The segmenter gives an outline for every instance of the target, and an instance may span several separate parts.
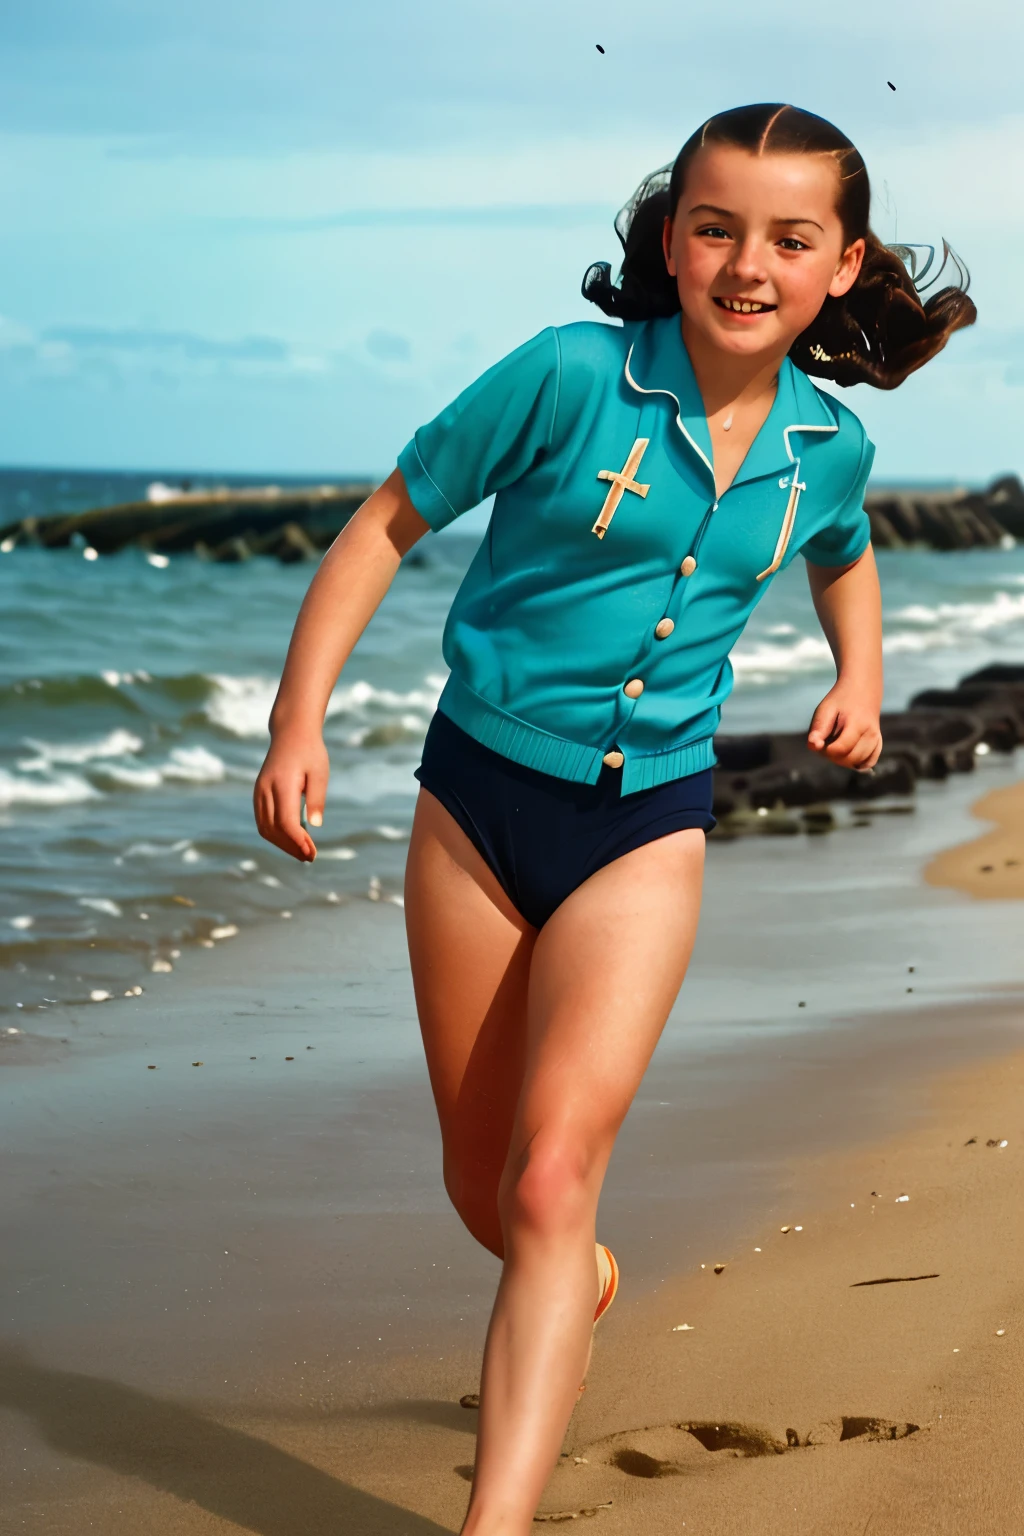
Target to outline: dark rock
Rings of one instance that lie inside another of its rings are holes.
[[[1015,474],[996,479],[984,494],[984,500],[987,510],[1009,534],[1018,540],[1024,540],[1024,485]]]
[[[952,690],[928,689],[914,696],[911,701],[911,709],[969,710],[984,725],[982,740],[993,749],[1002,752],[1011,752],[1024,738],[1024,688],[1020,689],[1019,703],[1008,690],[982,685],[962,686]]]
[[[972,771],[975,765],[975,748],[984,738],[984,723],[975,715],[959,710],[918,708],[911,711],[881,715],[881,729],[887,753],[917,759],[922,777],[941,778],[954,771]]]
[[[880,549],[920,546],[949,551],[974,547],[998,547],[1008,535],[1024,540],[1024,488],[1015,476],[1001,477],[984,491],[968,491],[959,487],[943,491],[909,489],[872,491],[864,500],[871,524],[873,544]]]
[[[715,737],[714,748],[719,765],[723,772],[743,772],[766,766],[772,758],[774,737],[765,733],[739,736],[721,735]]]
[[[993,663],[961,679],[958,687],[972,686],[982,684],[990,684],[998,686],[1012,685],[1024,685],[1024,664],[1002,663]]]

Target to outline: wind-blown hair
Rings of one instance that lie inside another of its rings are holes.
[[[837,208],[846,246],[863,237],[867,245],[861,270],[849,293],[839,298],[828,296],[814,321],[793,343],[789,356],[804,372],[847,386],[863,382],[885,390],[895,388],[942,349],[953,332],[974,323],[977,309],[967,294],[970,274],[944,240],[941,261],[929,282],[925,280],[937,261],[934,248],[883,244],[870,228],[870,184],[864,161],[852,142],[827,120],[791,105],[771,103],[739,107],[711,117],[687,141],[674,161],[647,176],[615,218],[615,228],[624,251],[619,279],[613,284],[608,262],[592,263],[583,279],[582,294],[613,318],[639,320],[671,315],[681,309],[676,281],[667,271],[662,246],[664,218],[674,217],[692,160],[701,149],[712,144],[741,148],[753,154],[780,153],[824,154],[833,157],[838,172]],[[925,297],[949,266],[957,280]],[[923,262],[917,252],[929,252]]]

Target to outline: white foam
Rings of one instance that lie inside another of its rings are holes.
[[[820,671],[832,665],[832,655],[827,643],[822,636],[803,635],[789,645],[775,645],[763,642],[748,648],[740,646],[732,654],[731,661],[738,684],[770,681],[797,673],[802,674]]]
[[[1024,594],[997,590],[990,600],[983,602],[942,603],[933,605],[911,604],[886,615],[888,623],[896,621],[922,628],[943,631],[943,643],[955,645],[958,635],[985,633],[993,629],[1010,628],[1024,622]]]
[[[89,909],[115,917],[121,917],[123,913],[121,907],[111,899],[99,897],[83,897],[78,899],[78,904]]]
[[[26,931],[34,927],[35,919],[32,915],[24,914],[10,918],[10,926],[20,931]]]
[[[322,848],[318,850],[318,858],[323,859],[345,861],[354,859],[358,856],[356,850],[346,846],[341,846],[332,848]]]
[[[375,687],[363,679],[338,687],[330,697],[326,718],[347,717],[369,729],[399,712],[398,723],[411,730],[424,729],[434,710],[446,679],[433,673],[425,678],[422,686],[403,692]],[[206,678],[213,688],[204,711],[211,723],[243,739],[260,739],[266,736],[270,712],[277,690],[277,680],[264,677],[211,674]],[[422,711],[422,715],[409,715],[412,710]]]
[[[93,770],[95,776],[108,781],[114,785],[134,789],[146,789],[159,787],[163,781],[163,775],[158,767],[135,767],[103,763]]]
[[[220,757],[201,746],[174,748],[169,755],[169,760],[161,769],[164,779],[196,783],[210,783],[222,781],[226,775],[226,765]]]
[[[81,765],[94,761],[133,755],[143,748],[142,738],[125,729],[116,729],[97,740],[67,743],[52,743],[33,738],[25,738],[25,744],[38,754],[36,758],[19,763],[19,767],[35,769],[52,765]]]
[[[191,847],[191,840],[186,838],[169,843],[162,843],[147,841],[142,841],[134,843],[124,850],[123,857],[160,857],[171,854],[178,854]]]
[[[78,803],[98,797],[98,791],[85,780],[76,775],[58,775],[46,780],[20,778],[4,769],[0,769],[0,808],[20,804],[42,807],[56,807]]]

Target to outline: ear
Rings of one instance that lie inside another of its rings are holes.
[[[672,240],[674,220],[667,215],[663,222],[662,241],[663,253],[668,273],[673,277],[677,277],[676,264],[672,249]]]
[[[842,297],[853,287],[860,273],[866,249],[866,241],[860,238],[847,247],[844,251],[828,289],[829,296]]]

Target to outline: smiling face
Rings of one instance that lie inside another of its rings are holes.
[[[690,165],[674,219],[665,221],[664,242],[667,269],[677,279],[685,340],[739,357],[784,356],[798,336],[812,323],[827,296],[842,296],[854,285],[866,245],[862,238],[847,245],[836,207],[838,172],[834,157],[825,154],[767,153],[756,155],[738,147],[715,145],[699,150]]]

